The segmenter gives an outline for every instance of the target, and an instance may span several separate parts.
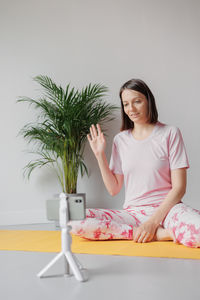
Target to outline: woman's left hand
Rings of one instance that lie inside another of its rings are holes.
[[[156,231],[159,225],[156,225],[153,221],[149,220],[138,226],[140,227],[133,228],[133,241],[136,242],[143,243],[152,241],[154,237]]]

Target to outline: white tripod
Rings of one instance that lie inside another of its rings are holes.
[[[59,218],[60,225],[61,229],[61,252],[43,269],[39,272],[37,276],[39,277],[43,277],[43,274],[49,269],[62,257],[64,257],[65,261],[65,275],[70,275],[70,266],[72,270],[72,271],[74,275],[78,281],[85,281],[87,280],[86,276],[84,276],[83,272],[83,268],[76,257],[74,255],[71,251],[71,247],[72,239],[70,234],[71,226],[67,225],[69,221],[68,198],[67,194],[61,192],[60,197]]]

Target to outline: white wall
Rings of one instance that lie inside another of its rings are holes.
[[[159,121],[175,125],[181,129],[185,142],[191,167],[188,171],[188,187],[185,202],[200,209],[199,184],[200,151],[199,98],[200,74],[200,1],[196,0],[116,0],[103,0],[99,1],[91,0],[59,0],[55,1],[45,0],[0,0],[0,78],[1,86],[0,90],[1,112],[0,122],[1,134],[1,165],[0,224],[30,223],[45,222],[45,201],[60,191],[56,178],[48,169],[35,171],[29,183],[22,178],[22,168],[32,158],[24,152],[27,148],[25,141],[17,135],[20,129],[26,123],[34,120],[35,112],[24,104],[16,104],[17,97],[23,95],[33,97],[41,95],[35,82],[31,79],[38,74],[48,75],[59,84],[65,85],[70,82],[77,87],[81,87],[89,83],[102,83],[108,86],[110,90],[108,100],[113,103],[119,104],[118,92],[121,85],[126,81],[132,78],[141,78],[148,84],[155,96],[159,112]],[[118,195],[113,198],[106,192],[94,157],[87,144],[85,155],[85,159],[90,171],[90,178],[79,178],[78,191],[87,193],[87,207],[119,208],[123,205],[124,189]],[[119,115],[114,123],[108,124],[107,155],[109,160],[113,136],[119,131],[120,125]]]

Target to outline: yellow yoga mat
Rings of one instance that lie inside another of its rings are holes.
[[[166,241],[160,242],[156,241],[142,244],[143,243],[138,243],[128,240],[119,240],[97,241],[88,240],[72,235],[72,252],[77,253],[111,255],[134,256],[157,257],[179,258],[192,259],[200,259],[200,248],[191,248],[178,244],[173,243],[172,241]],[[60,252],[61,248],[61,238],[60,231],[43,231],[21,230],[0,230],[0,250],[26,251],[47,252]]]

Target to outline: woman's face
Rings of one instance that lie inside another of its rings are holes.
[[[125,89],[122,93],[121,98],[122,96],[122,101],[124,109],[124,111],[130,119],[132,121],[135,123],[147,123],[148,121],[148,103],[146,97],[141,93],[137,91],[129,89]]]

